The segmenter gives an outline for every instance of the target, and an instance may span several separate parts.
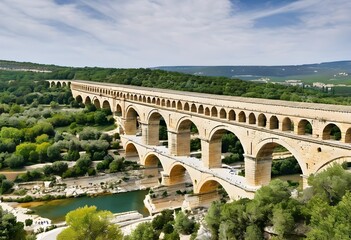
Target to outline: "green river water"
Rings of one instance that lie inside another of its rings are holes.
[[[106,195],[94,197],[85,197],[71,198],[41,202],[31,202],[27,203],[19,204],[19,206],[29,208],[35,211],[35,214],[39,215],[43,217],[51,219],[55,223],[62,221],[64,221],[65,216],[68,212],[76,209],[77,208],[82,207],[86,205],[90,206],[95,205],[98,210],[108,210],[114,213],[124,212],[129,211],[135,210],[146,216],[150,215],[149,214],[143,203],[145,196],[148,192],[148,190],[139,190],[141,191],[136,191],[121,193],[110,195]]]

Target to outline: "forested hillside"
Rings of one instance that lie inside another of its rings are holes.
[[[0,80],[32,80],[55,79],[66,79],[87,80],[140,86],[179,90],[216,94],[259,98],[276,99],[292,101],[300,101],[349,105],[351,102],[351,97],[342,97],[312,89],[306,89],[294,86],[285,86],[277,84],[262,84],[254,83],[237,79],[232,79],[224,77],[217,77],[197,76],[174,72],[169,72],[161,70],[141,69],[123,69],[101,68],[78,68],[60,67],[52,66],[52,72],[46,72],[19,71],[7,70],[0,70]],[[28,68],[24,63],[20,67]],[[44,65],[43,69],[49,66]]]

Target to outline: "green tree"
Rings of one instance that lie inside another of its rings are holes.
[[[40,135],[35,138],[35,142],[39,144],[41,143],[48,142],[49,140],[49,136],[46,134],[42,134]]]
[[[324,171],[314,176],[310,176],[308,180],[308,184],[312,187],[313,193],[327,202],[332,205],[336,205],[341,199],[345,195],[346,191],[351,191],[351,174],[343,169],[341,165],[336,164]]]
[[[132,231],[131,235],[129,235],[129,240],[158,240],[159,234],[156,230],[155,232],[154,230],[151,223],[149,222],[144,222],[146,223],[142,223],[138,224],[136,228]]]
[[[208,210],[208,211],[205,217],[205,221],[208,228],[210,229],[213,239],[217,239],[218,234],[220,225],[220,221],[221,211],[222,204],[221,203],[216,201],[217,202],[213,202]]]
[[[16,154],[21,156],[26,160],[28,160],[30,156],[30,152],[36,150],[36,144],[32,143],[23,143],[21,144],[16,146]]]
[[[0,206],[0,239],[7,240],[21,240],[25,239],[25,237],[24,224],[16,221],[16,217],[13,214],[5,212]]]
[[[163,210],[160,215],[155,216],[155,217],[152,221],[152,225],[154,229],[158,230],[162,230],[166,223],[170,222],[174,220],[173,213],[173,211],[171,210]]]
[[[285,236],[287,234],[292,232],[294,228],[295,222],[291,212],[287,209],[282,209],[279,204],[278,206],[274,208],[273,213],[272,223],[276,233],[281,236]]]
[[[59,240],[64,240],[68,239],[77,240],[103,240],[122,239],[123,235],[121,231],[118,226],[110,222],[113,216],[111,212],[107,211],[97,211],[96,206],[86,206],[70,212],[66,215],[66,222],[68,227],[59,234],[57,238]]]
[[[176,215],[174,227],[178,232],[179,233],[188,235],[193,233],[194,232],[196,228],[196,224],[194,220],[188,218],[188,216],[186,215],[181,211],[176,214]]]
[[[311,225],[310,223],[311,231],[307,235],[307,240],[332,239],[340,239],[345,240],[350,238],[351,234],[351,217],[350,213],[351,205],[351,193],[347,192],[342,198],[340,202],[335,206],[330,206],[323,199],[317,198],[313,208],[311,210]]]
[[[245,236],[245,240],[263,240],[263,234],[261,230],[258,226],[254,224],[255,225],[249,225],[246,229]]]
[[[25,164],[25,162],[23,156],[19,155],[12,154],[7,158],[5,159],[4,163],[9,167],[12,169],[20,168],[24,166]]]
[[[12,181],[5,179],[6,180],[2,180],[1,183],[0,190],[0,194],[5,194],[9,192],[10,192],[10,191],[12,188],[14,184]]]

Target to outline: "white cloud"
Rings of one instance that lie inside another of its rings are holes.
[[[164,65],[259,65],[292,64],[349,59],[351,32],[350,26],[351,22],[351,3],[347,0],[328,1],[311,0],[299,1],[280,7],[242,12],[228,0],[105,0],[77,0],[70,4],[58,5],[54,1],[44,0],[29,1],[23,0],[2,0],[0,4],[0,59],[8,59],[65,65],[82,66],[131,67],[148,67]],[[300,21],[293,25],[271,28],[255,28],[255,22],[263,18],[286,13],[296,13]]]

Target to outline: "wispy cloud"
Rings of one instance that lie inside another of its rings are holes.
[[[351,46],[349,42],[351,38],[351,2],[347,0],[321,0],[285,1],[279,5],[272,1],[259,0],[259,7],[251,7],[256,1],[248,1],[251,5],[244,6],[248,2],[236,0],[132,0],[38,0],[34,1],[18,0],[1,0],[0,5],[0,58],[17,60],[80,66],[147,67],[165,65],[255,65],[292,64],[350,59]]]

